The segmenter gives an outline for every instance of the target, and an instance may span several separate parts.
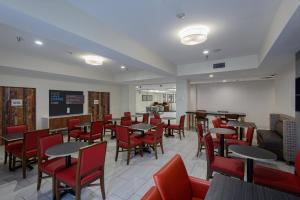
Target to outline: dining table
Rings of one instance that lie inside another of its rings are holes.
[[[91,122],[83,122],[75,126],[77,128],[83,128],[85,134],[86,133],[88,132],[88,128],[91,126]]]
[[[251,127],[256,128],[256,126],[254,122],[248,122],[233,120],[229,120],[227,123],[228,126],[236,127],[239,128],[239,139],[242,140],[243,140],[244,132],[244,128],[248,128]]]
[[[161,117],[161,119],[169,121],[168,122],[168,126],[167,130],[168,128],[168,133],[165,133],[165,136],[168,137],[173,137],[175,136],[171,134],[171,129],[169,128],[170,126],[170,121],[172,120],[176,120],[176,117],[169,117],[165,116],[167,117]]]
[[[140,133],[141,135],[141,137],[143,137],[145,133],[146,132],[156,127],[156,126],[150,124],[142,123],[137,123],[139,124],[134,124],[129,127],[129,128],[138,132],[135,133]],[[151,153],[151,150],[149,148],[145,147],[143,149],[144,152]]]
[[[214,134],[219,134],[220,136],[219,154],[219,156],[225,157],[224,156],[224,148],[225,138],[224,140],[225,136],[223,135],[235,134],[236,132],[235,130],[227,128],[211,128],[209,131]]]
[[[246,166],[247,178],[247,182],[252,182],[253,180],[253,162],[254,160],[258,161],[267,162],[273,161],[277,159],[277,155],[272,152],[255,146],[241,145],[230,145],[229,148],[229,150],[239,157],[247,159],[246,160]]]

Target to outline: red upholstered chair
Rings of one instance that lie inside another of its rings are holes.
[[[246,141],[239,140],[235,139],[226,139],[225,142],[226,150],[228,156],[228,147],[231,145],[246,145],[251,146],[252,144],[253,136],[254,132],[254,128],[253,127],[249,127],[247,130],[246,139]]]
[[[37,189],[39,192],[40,188],[42,179],[45,178],[52,177],[53,198],[55,195],[55,176],[58,171],[64,169],[66,165],[65,163],[65,159],[64,157],[60,157],[49,159],[49,158],[45,153],[47,149],[55,145],[62,144],[63,142],[63,135],[61,134],[52,134],[54,135],[50,135],[43,137],[41,137],[38,142],[38,172]],[[72,164],[76,163],[76,159],[72,158]],[[49,175],[44,177],[43,178],[43,173]]]
[[[102,120],[104,124],[104,132],[103,132],[105,136],[106,130],[110,130],[111,132],[111,136],[113,136],[113,132],[115,132],[115,126],[112,122],[112,114],[107,114],[103,116],[103,120]]]
[[[158,190],[157,187],[153,186],[152,186],[141,199],[142,200],[162,200],[162,199]]]
[[[160,119],[156,118],[150,118],[150,124],[154,126],[159,125],[157,124],[161,124],[161,119],[159,118]]]
[[[212,120],[212,121],[214,128],[226,128],[235,130],[237,130],[232,127],[222,124],[222,122],[221,118],[217,117]],[[238,139],[238,138],[237,134],[226,134],[225,136],[224,134],[224,139]],[[219,140],[220,136],[219,133],[218,135],[217,133],[216,136]]]
[[[67,123],[68,129],[68,143],[70,140],[70,138],[74,138],[76,141],[80,139],[80,135],[84,133],[80,130],[82,129],[75,126],[80,124],[80,120],[78,119],[69,119]]]
[[[11,151],[16,148],[20,148],[22,145],[23,141],[19,140],[21,141],[7,142],[5,143],[5,147],[4,164],[8,163],[7,162],[7,158],[9,154],[8,152]],[[27,130],[27,126],[25,125],[17,125],[13,126],[10,126],[6,128],[6,133],[7,135],[17,133],[25,133]]]
[[[124,117],[128,117],[131,118],[131,112],[124,112]]]
[[[28,132],[24,133],[24,138],[22,147],[16,148],[10,151],[13,157],[13,169],[15,166],[16,158],[17,158],[21,159],[22,163],[23,174],[23,178],[26,178],[26,168],[28,164],[30,164],[31,159],[34,158],[34,160],[37,156],[37,143],[40,136],[44,136],[50,131],[47,129],[43,129],[45,130],[40,130]]]
[[[230,158],[227,158],[219,156],[215,156],[214,153],[214,147],[213,140],[210,133],[209,133],[204,136],[204,139],[206,148],[207,168],[207,180],[212,177],[213,170],[214,171],[219,172],[219,173],[238,178],[242,180],[244,179],[244,162],[241,160],[234,159]]]
[[[162,200],[203,200],[205,197],[208,190],[210,184],[208,181],[188,176],[185,166],[182,159],[179,155],[175,155],[171,160],[156,173],[155,172],[154,179],[155,183]],[[153,191],[156,198],[158,195],[156,191]]]
[[[160,114],[158,113],[154,113],[153,115],[155,119],[161,119]]]
[[[121,123],[119,123],[123,126],[131,126],[132,124],[131,118],[129,117],[121,117]]]
[[[144,123],[148,124],[149,122],[149,114],[148,113],[145,113],[144,112],[143,117],[142,121],[137,121],[137,123]]]
[[[73,165],[69,168],[64,169],[56,173],[56,179],[55,183],[56,193],[56,199],[58,200],[60,199],[60,195],[59,188],[61,182],[68,186],[75,190],[76,199],[79,200],[81,199],[81,189],[89,185],[100,178],[100,187],[103,200],[105,198],[104,175],[105,157],[106,155],[107,143],[105,140],[104,142],[98,143],[85,147],[81,148],[79,151],[79,156],[77,164]]]
[[[185,115],[182,115],[180,118],[180,122],[177,126],[177,124],[173,124],[172,126],[172,124],[167,128],[171,129],[172,134],[173,134],[175,130],[179,135],[179,136],[181,140],[181,133],[183,134],[183,138],[184,136],[185,138],[184,129]]]
[[[127,165],[129,165],[131,151],[138,147],[140,151],[141,156],[143,156],[143,145],[143,140],[137,137],[131,137],[130,134],[129,129],[128,127],[120,126],[116,126],[116,153],[115,160],[116,162],[118,158],[119,148],[123,149],[122,150],[122,152],[125,148],[128,152],[127,157]]]
[[[162,153],[164,153],[163,146],[163,126],[162,124],[158,124],[154,131],[150,131],[149,133],[142,138],[143,143],[152,147],[153,147],[155,154],[156,159],[158,159],[157,152],[157,146],[160,145]]]
[[[265,167],[261,165],[255,165],[254,168],[253,180],[255,184],[257,184],[283,191],[296,194],[296,195],[300,196],[300,150],[299,150],[296,156],[295,167],[295,172],[294,174],[267,167]]]
[[[103,141],[103,129],[104,125],[103,121],[94,121],[96,122],[92,122],[91,127],[91,128],[90,132],[81,134],[80,136],[80,140],[88,141],[90,145],[91,144],[96,140],[99,139],[102,141]]]
[[[197,131],[198,141],[198,145],[196,157],[198,157],[200,154],[203,147],[204,146],[205,146],[204,142],[203,127],[202,123],[197,123]],[[215,138],[213,138],[214,148],[218,148],[219,146],[219,140]]]

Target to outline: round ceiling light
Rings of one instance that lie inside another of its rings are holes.
[[[97,66],[103,65],[103,63],[105,59],[106,58],[104,58],[100,56],[94,55],[84,55],[86,56],[82,56],[82,59],[84,59],[86,64]]]
[[[199,25],[197,26],[190,26],[183,29],[179,32],[179,36],[181,40],[181,43],[185,45],[194,45],[202,43],[206,41],[207,40],[207,36],[209,32],[209,28],[205,26]]]
[[[36,40],[33,42],[37,45],[42,46],[43,44],[43,42],[39,40]]]

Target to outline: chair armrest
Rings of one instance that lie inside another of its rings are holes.
[[[209,188],[210,184],[210,182],[205,180],[193,177],[189,176],[191,177],[189,177],[192,189],[193,195],[194,197],[198,197],[204,199]]]
[[[158,190],[155,186],[152,186],[144,195],[141,199],[142,200],[162,200],[162,199]]]

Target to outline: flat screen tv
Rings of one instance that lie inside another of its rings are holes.
[[[53,90],[49,90],[49,116],[69,115],[72,114],[81,114],[83,113],[84,95],[82,91],[73,91]]]

